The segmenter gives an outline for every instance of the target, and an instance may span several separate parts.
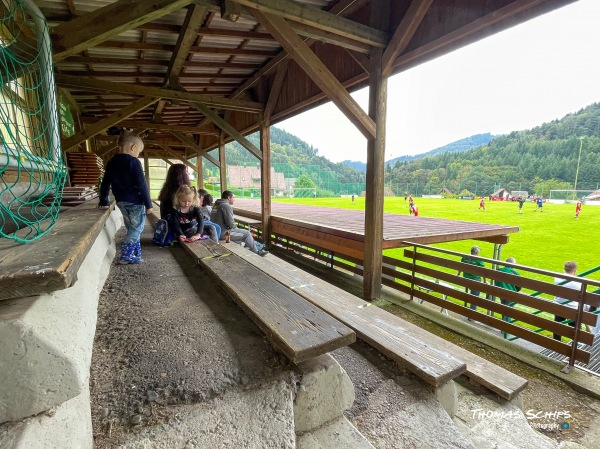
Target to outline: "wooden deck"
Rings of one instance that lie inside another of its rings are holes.
[[[342,254],[362,259],[364,254],[365,220],[365,212],[363,211],[273,202],[271,226],[274,234],[291,238]],[[518,232],[519,228],[515,226],[509,226],[392,214],[384,214],[383,225],[383,249],[388,249],[406,246],[405,242],[429,244],[461,240],[478,240],[502,244],[508,242],[508,234]],[[234,208],[235,214],[260,219],[260,200],[242,199],[236,198]]]

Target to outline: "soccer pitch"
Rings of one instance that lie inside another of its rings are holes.
[[[523,214],[518,214],[518,202],[486,201],[486,211],[478,211],[479,199],[471,200],[420,198],[413,198],[419,209],[419,216],[505,225],[518,226],[521,231],[509,235],[509,243],[503,246],[501,257],[504,261],[508,257],[515,257],[519,264],[562,273],[563,263],[568,260],[576,260],[579,266],[578,272],[583,272],[600,265],[600,246],[596,233],[600,226],[600,206],[592,206],[584,205],[579,218],[575,219],[575,204],[554,204],[544,203],[543,212],[535,211],[536,205],[532,202],[526,202],[523,206]],[[273,199],[274,201],[349,209],[364,210],[365,198],[357,197],[353,205],[351,198],[323,198]],[[408,204],[403,197],[384,197],[384,212],[408,215]],[[434,245],[439,247],[467,253],[475,241],[461,241]],[[480,256],[492,258],[493,244],[477,242],[481,249]],[[386,255],[401,257],[402,249],[384,251]],[[600,272],[596,272],[588,278],[600,279]]]

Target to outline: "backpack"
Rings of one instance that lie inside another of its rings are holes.
[[[168,221],[164,219],[159,219],[156,224],[154,235],[152,240],[154,244],[164,247],[169,246],[174,246],[176,239],[173,233],[170,225]]]

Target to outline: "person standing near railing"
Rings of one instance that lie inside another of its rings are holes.
[[[571,281],[564,283],[566,279],[558,278],[554,278],[554,284],[556,285],[560,284],[561,286],[576,290],[581,290],[581,283],[576,281]],[[577,266],[577,262],[573,261],[568,261],[564,263],[563,270],[565,274],[572,276],[576,276]],[[565,305],[571,308],[575,309],[579,306],[577,301],[570,301],[562,297],[554,296],[554,302],[560,304]],[[567,318],[555,315],[554,322],[564,322]],[[553,338],[560,341],[563,338],[557,334],[553,334]],[[576,327],[573,321],[567,324],[572,327]]]
[[[461,263],[465,263],[476,266],[484,267],[483,261],[473,258],[466,256],[461,259]],[[486,281],[484,277],[483,280],[481,276],[462,271],[464,278],[482,282],[485,283]],[[480,248],[474,244],[469,252],[473,256],[478,256],[480,252]],[[478,290],[465,288],[465,292],[468,292],[473,295],[479,297],[481,292]],[[470,304],[470,308],[475,311],[477,307],[475,304]],[[457,274],[460,275],[461,271],[459,270]],[[465,307],[467,304],[465,302]]]
[[[521,290],[521,287],[516,285],[501,281],[495,280],[494,285],[508,290],[517,292]],[[513,267],[505,266],[497,270],[500,272],[511,274],[517,276],[521,276]],[[500,298],[501,304],[505,305],[512,306],[513,302],[512,301]],[[515,264],[517,259],[510,257],[506,259],[507,263]],[[509,322],[509,317],[505,315],[502,315],[502,320]]]

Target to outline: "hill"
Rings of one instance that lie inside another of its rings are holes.
[[[271,163],[277,172],[282,172],[286,178],[296,178],[296,187],[316,188],[319,192],[319,196],[328,196],[357,193],[364,190],[365,174],[358,171],[342,163],[334,163],[322,156],[318,156],[318,150],[294,135],[273,126],[270,131],[271,147]],[[256,165],[259,161],[237,142],[226,144],[227,164],[246,165]],[[218,170],[205,163],[205,179],[216,174],[211,172]],[[259,143],[259,134],[255,133],[247,136],[248,140],[258,147]]]
[[[501,187],[511,190],[523,190],[547,197],[551,189],[572,189],[577,176],[577,189],[595,190],[600,182],[600,103],[594,104],[561,118],[526,131],[515,131],[507,135],[496,137],[487,144],[461,153],[446,153],[407,162],[397,162],[393,167],[387,166],[386,179],[394,190],[411,192],[415,194],[438,193],[444,186],[456,193],[466,189],[478,195],[489,195]],[[580,164],[578,158],[580,149],[582,150]]]
[[[405,162],[426,157],[434,156],[438,154],[463,152],[488,143],[495,137],[489,133],[475,135],[459,140],[438,148],[422,153],[415,155],[406,155],[391,159],[386,161],[386,165],[394,165],[398,162]],[[341,162],[361,172],[366,173],[366,164],[359,161],[354,161],[346,160]]]

